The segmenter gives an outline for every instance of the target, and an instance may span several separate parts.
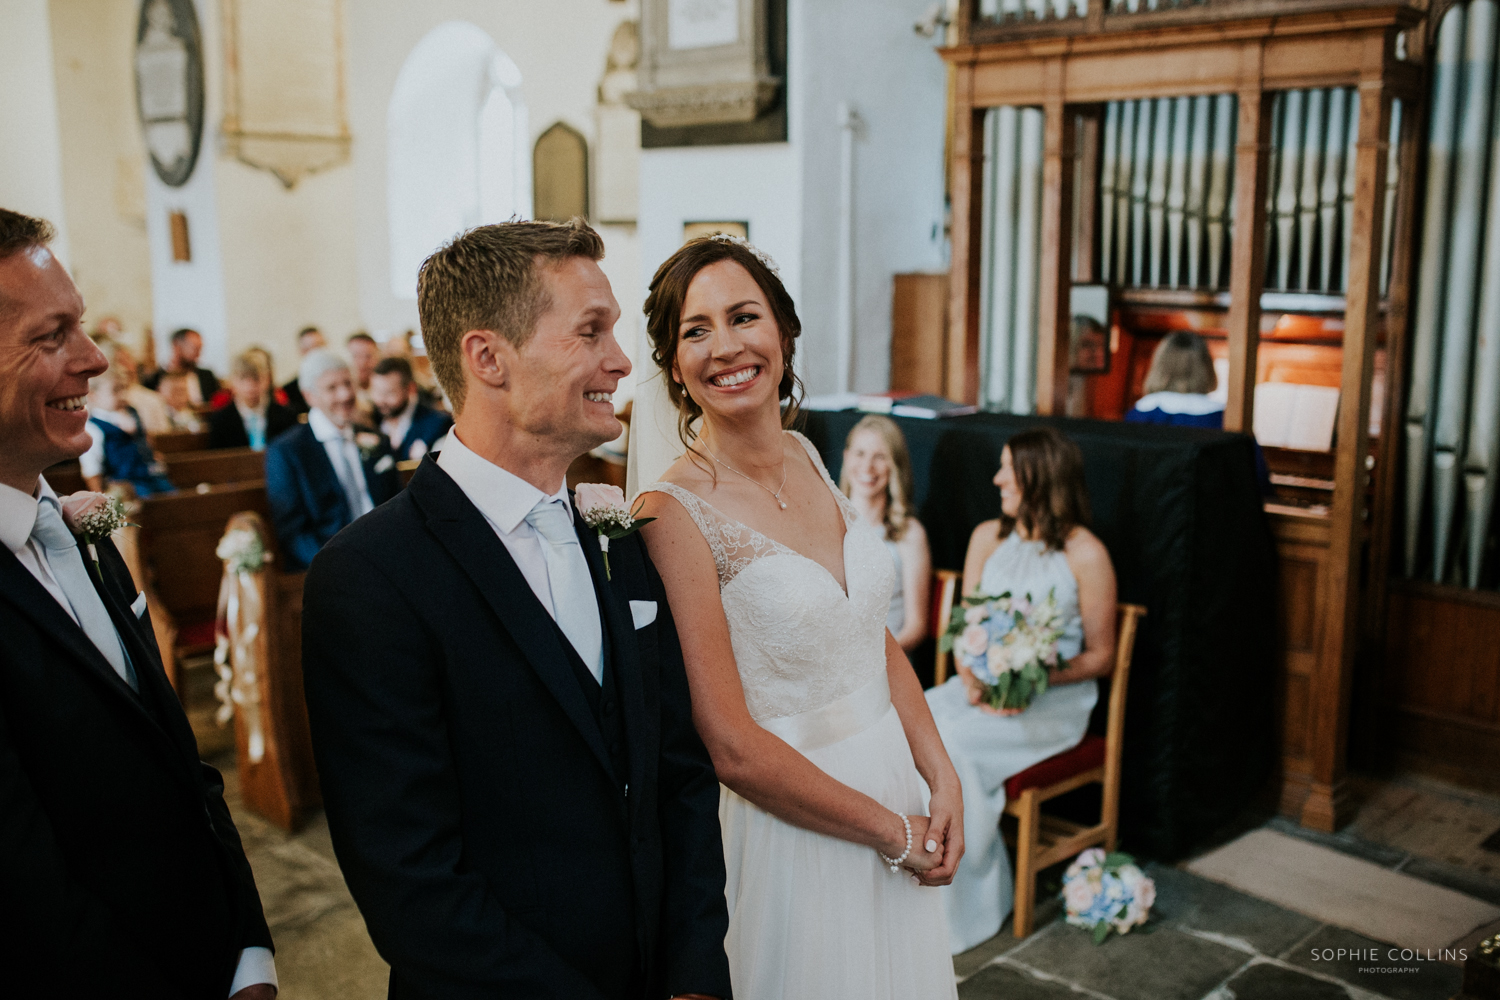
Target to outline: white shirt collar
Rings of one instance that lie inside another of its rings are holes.
[[[1226,408],[1224,402],[1208,395],[1162,391],[1144,396],[1136,403],[1136,409],[1142,412],[1157,410],[1169,414],[1181,414],[1199,416],[1222,411]]]
[[[17,553],[26,545],[35,526],[39,500],[46,498],[57,499],[57,495],[43,477],[38,477],[38,489],[30,495],[4,484],[0,484],[0,542],[6,545],[13,553]]]
[[[512,533],[538,503],[547,499],[561,499],[571,521],[573,514],[565,480],[557,493],[549,496],[533,485],[478,455],[464,445],[456,431],[450,431],[436,462],[491,522],[506,534]]]
[[[332,441],[346,441],[354,439],[352,427],[346,431],[339,428],[320,409],[314,408],[309,411],[308,425],[317,440],[324,443]]]

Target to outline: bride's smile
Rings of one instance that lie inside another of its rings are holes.
[[[782,333],[766,301],[765,293],[744,267],[732,260],[724,260],[703,268],[692,279],[684,299],[673,376],[699,405],[715,416],[745,416],[764,407],[779,405],[778,388],[784,370]]]

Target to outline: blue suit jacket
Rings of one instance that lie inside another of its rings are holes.
[[[445,435],[453,425],[453,419],[448,413],[417,403],[414,407],[411,424],[403,441],[393,443],[396,456],[399,460],[407,460],[411,458],[410,450],[415,441],[422,440],[429,452],[435,443]]]
[[[354,520],[346,498],[323,444],[317,440],[309,426],[304,424],[277,437],[266,450],[266,492],[276,534],[289,572],[305,569],[325,543]],[[383,435],[376,434],[380,443],[366,454],[362,469],[372,501],[378,506],[396,495],[402,486],[393,453]]]

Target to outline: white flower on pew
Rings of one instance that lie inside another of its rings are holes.
[[[62,516],[66,525],[73,534],[84,542],[97,573],[101,573],[95,544],[108,538],[116,531],[128,525],[125,508],[119,499],[102,493],[87,491],[81,491],[59,499]]]
[[[598,533],[607,579],[611,578],[608,555],[610,540],[627,537],[655,518],[637,518],[634,511],[627,505],[622,491],[617,487],[607,484],[585,483],[578,485],[575,491],[575,505],[585,524]],[[639,498],[635,510],[641,505]]]
[[[217,557],[229,564],[230,571],[234,573],[257,572],[273,559],[273,554],[266,551],[263,541],[257,532],[246,529],[232,529],[223,536],[216,550]]]

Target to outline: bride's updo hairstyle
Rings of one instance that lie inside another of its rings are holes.
[[[679,343],[679,330],[683,306],[691,281],[704,268],[728,259],[741,265],[760,287],[780,332],[784,370],[778,388],[779,399],[789,404],[783,408],[783,427],[790,427],[797,416],[804,389],[793,367],[796,342],[802,328],[792,300],[777,274],[747,242],[722,236],[707,236],[690,240],[659,266],[652,280],[644,307],[648,334],[653,345],[652,359],[662,372],[669,397],[677,410],[679,435],[685,447],[690,449],[697,433],[692,424],[702,416],[702,408],[671,375]]]
[[[1022,496],[1017,516],[1013,519],[1001,512],[999,534],[1002,539],[1010,534],[1019,522],[1032,538],[1043,541],[1048,549],[1062,550],[1071,531],[1078,526],[1088,526],[1091,516],[1084,475],[1081,451],[1075,443],[1053,427],[1043,426],[1018,433],[1008,440],[1014,475]]]

